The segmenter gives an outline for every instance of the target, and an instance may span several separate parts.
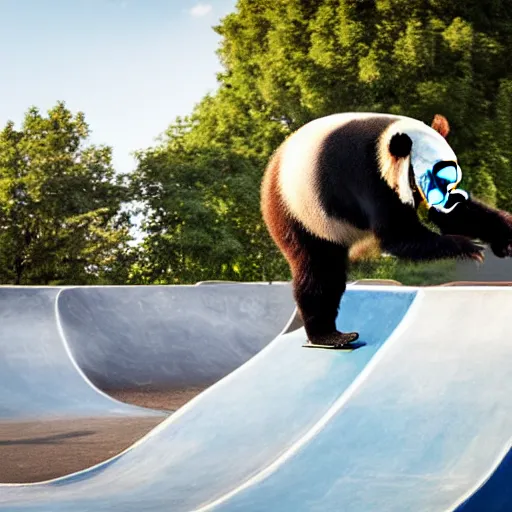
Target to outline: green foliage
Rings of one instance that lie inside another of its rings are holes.
[[[268,234],[261,219],[259,198],[261,175],[272,152],[289,133],[315,117],[342,111],[385,111],[410,115],[429,123],[436,112],[446,114],[453,129],[449,139],[458,154],[464,173],[463,187],[490,204],[512,210],[512,75],[507,61],[512,45],[512,15],[504,0],[495,0],[485,5],[473,0],[464,4],[446,0],[315,0],[307,3],[296,0],[259,1],[239,0],[236,11],[225,18],[215,30],[223,37],[218,53],[224,66],[216,95],[206,96],[186,119],[175,119],[158,146],[138,153],[139,166],[130,178],[113,173],[110,148],[84,146],[90,131],[81,112],[74,117],[60,102],[44,118],[35,107],[27,112],[20,132],[9,122],[0,135],[0,279],[5,283],[43,284],[116,283],[187,283],[205,279],[254,280],[289,279],[289,269]],[[358,277],[392,277],[408,284],[439,282],[453,274],[453,262],[422,265],[404,264],[390,257],[354,265],[352,275]],[[129,250],[129,213],[121,213],[122,204],[135,199],[143,216],[144,242]]]
[[[512,207],[510,153],[512,146],[512,75],[506,62],[512,46],[512,16],[504,1],[496,0],[484,6],[475,1],[461,3],[445,0],[316,0],[304,3],[298,0],[261,1],[239,0],[235,12],[225,17],[216,29],[223,39],[218,53],[225,70],[219,75],[219,92],[202,100],[188,118],[175,120],[158,147],[142,152],[131,184],[137,200],[141,201],[147,235],[141,247],[130,278],[135,282],[192,282],[202,279],[288,279],[289,271],[263,225],[259,208],[259,190],[262,173],[270,155],[288,133],[314,118],[342,111],[385,111],[410,115],[429,123],[435,113],[444,113],[452,126],[450,142],[458,154],[464,173],[464,186],[481,199],[505,208]],[[379,263],[360,263],[351,270],[356,277],[392,277],[410,283],[434,282],[452,274],[452,262],[424,265],[398,265],[395,259],[384,258]]]
[[[207,97],[188,120],[180,120],[169,128],[161,146],[138,154],[139,165],[132,177],[133,197],[143,205],[141,209],[144,220],[142,227],[147,234],[140,249],[138,262],[131,277],[133,283],[190,283],[207,279],[250,280],[265,280],[271,277],[275,258],[280,257],[265,231],[259,210],[259,182],[261,178],[261,169],[270,152],[273,138],[279,138],[279,130],[261,130],[261,135],[254,145],[248,144],[252,131],[259,130],[256,123],[249,127],[250,116],[242,112],[237,101],[219,103]],[[236,117],[240,122],[230,128],[229,121]],[[225,116],[217,116],[218,109],[225,109]],[[279,261],[280,269],[284,268],[283,262]]]
[[[385,257],[377,261],[363,261],[353,264],[349,274],[349,280],[368,279],[393,279],[405,285],[414,286],[431,285],[435,285],[457,280],[456,275],[455,262],[447,260],[423,263],[418,263],[406,262],[390,257]]]
[[[0,279],[2,283],[36,284],[131,283],[189,283],[209,279],[246,280],[289,280],[289,268],[268,234],[260,214],[260,182],[270,155],[289,133],[314,118],[342,111],[379,111],[409,115],[430,123],[435,113],[446,114],[452,128],[449,140],[459,157],[464,177],[462,186],[487,203],[512,211],[512,72],[507,60],[512,48],[512,13],[506,0],[455,2],[451,0],[261,0],[239,0],[235,11],[214,28],[223,38],[218,53],[223,65],[218,91],[200,101],[188,117],[175,119],[157,146],[138,152],[138,169],[129,177],[113,173],[110,148],[85,146],[89,131],[82,112],[74,116],[59,102],[44,118],[35,107],[29,110],[19,131],[9,122],[0,134]],[[390,257],[374,261],[353,265],[350,278],[394,278],[406,284],[436,283],[453,279],[454,262],[440,262],[422,265],[406,264]],[[142,213],[143,242],[129,249],[129,213]],[[122,213],[122,205],[129,202],[138,206]]]
[[[104,147],[83,147],[90,131],[81,112],[75,116],[60,102],[43,117],[36,108],[31,108],[26,114],[19,132],[10,121],[0,133],[0,281],[5,284],[82,284],[107,281],[109,276],[122,272],[116,265],[119,253],[129,239],[127,215],[119,215],[121,203],[126,197],[126,187],[122,184],[123,176],[115,177],[111,162],[111,149]]]

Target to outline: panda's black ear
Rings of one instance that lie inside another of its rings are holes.
[[[412,140],[407,134],[403,133],[395,133],[391,138],[389,145],[389,150],[392,156],[397,158],[401,158],[405,157],[409,155],[412,147]]]

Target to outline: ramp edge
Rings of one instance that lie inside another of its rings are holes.
[[[264,480],[277,470],[292,457],[327,425],[330,420],[348,401],[354,393],[368,377],[393,344],[397,341],[414,320],[421,304],[424,292],[418,290],[405,315],[385,342],[350,385],[334,403],[331,407],[309,431],[269,465],[234,489],[215,500],[196,508],[192,512],[203,512],[210,511],[215,507],[224,503],[244,490]],[[385,288],[378,286],[379,291]],[[369,288],[375,291],[375,286]],[[397,287],[392,287],[395,292]],[[399,291],[403,291],[402,286]],[[358,286],[358,290],[362,288]]]
[[[512,436],[509,440],[508,444],[500,453],[496,458],[495,462],[483,476],[480,480],[455,502],[450,507],[445,510],[445,512],[460,512],[473,510],[473,504],[471,503],[473,499],[478,499],[479,493],[484,491],[489,482],[490,484],[492,477],[499,472],[501,464],[507,464],[509,458],[512,459]]]

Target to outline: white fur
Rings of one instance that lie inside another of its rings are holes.
[[[408,157],[403,159],[399,167],[398,172],[398,194],[402,202],[414,206],[414,196],[411,187],[409,179],[409,163],[410,159]]]
[[[398,123],[394,123],[382,133],[379,139],[377,151],[380,171],[381,174],[391,188],[396,191],[400,198],[400,200],[406,204],[414,205],[414,199],[413,192],[410,185],[409,178],[409,174],[410,156],[398,159],[391,156],[389,150],[389,145],[391,138],[396,132],[392,127]]]
[[[280,190],[290,212],[298,220],[312,233],[324,239],[349,244],[355,242],[368,234],[358,229],[347,222],[338,220],[328,216],[320,204],[316,179],[316,166],[321,142],[333,131],[351,120],[372,117],[373,113],[342,113],[317,119],[303,126],[289,137],[283,146],[281,156],[279,179]]]
[[[381,154],[388,155],[383,158],[390,158],[387,149],[392,136],[397,133],[405,133],[412,139],[412,145],[410,158],[403,159],[403,166],[400,170],[398,178],[398,192],[402,202],[414,204],[413,197],[408,178],[409,168],[409,160],[412,164],[415,178],[418,180],[428,169],[432,169],[435,163],[439,161],[451,160],[457,162],[456,155],[443,136],[435,130],[421,121],[403,116],[401,116],[397,122],[392,124],[385,132],[380,141]],[[457,186],[454,183],[451,188]],[[461,175],[459,167],[459,177]]]

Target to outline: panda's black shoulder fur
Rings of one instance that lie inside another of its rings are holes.
[[[379,166],[378,141],[387,128],[398,120],[393,116],[377,116],[352,120],[333,130],[322,142],[318,156],[317,175],[319,190],[319,200],[328,215],[346,220],[358,228],[365,230],[371,227],[371,211],[378,202],[392,203],[396,195],[389,187],[382,177]],[[394,145],[393,149],[400,152],[400,156],[407,156],[413,143],[406,134],[397,134],[392,139]],[[404,154],[406,147],[408,151]]]

